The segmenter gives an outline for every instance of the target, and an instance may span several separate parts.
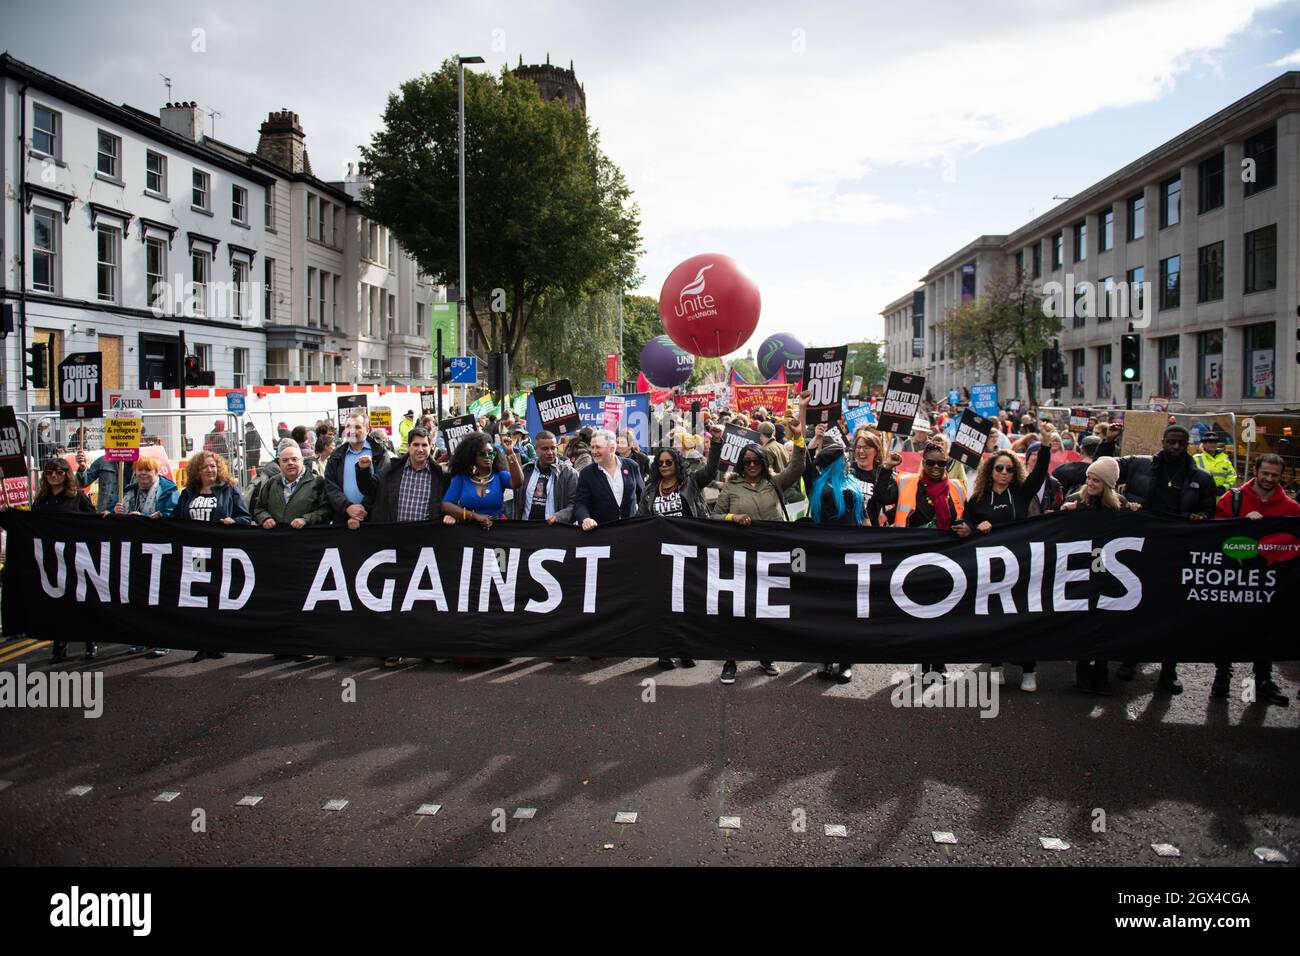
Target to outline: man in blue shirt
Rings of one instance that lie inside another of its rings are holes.
[[[377,475],[381,473],[389,457],[385,447],[369,434],[367,414],[358,411],[351,414],[345,422],[343,431],[344,443],[332,453],[325,468],[326,492],[335,513],[336,522],[345,523],[354,531],[365,519],[368,512],[365,502],[376,491]]]

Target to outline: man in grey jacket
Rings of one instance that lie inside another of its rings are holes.
[[[538,459],[523,466],[524,484],[515,492],[513,502],[513,519],[518,520],[545,520],[548,524],[561,523],[572,523],[572,511],[578,480],[578,471],[567,461],[559,457],[556,436],[548,431],[540,431],[533,442]]]

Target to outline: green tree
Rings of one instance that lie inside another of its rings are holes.
[[[884,342],[866,342],[849,343],[849,354],[845,369],[845,388],[849,386],[855,376],[861,375],[863,383],[861,392],[863,396],[869,395],[872,385],[885,385],[889,369],[884,356]]]
[[[624,378],[634,380],[640,370],[639,360],[642,349],[648,341],[664,333],[660,317],[657,299],[651,296],[625,294],[623,298],[623,338]]]
[[[537,318],[529,335],[520,366],[528,368],[541,382],[567,377],[577,394],[597,394],[604,379],[605,355],[618,350],[618,294],[606,292],[568,300],[558,296],[547,297],[539,306]]]
[[[685,384],[685,390],[689,392],[698,391],[705,382],[725,381],[726,368],[721,358],[703,357],[697,356],[693,373]]]
[[[561,100],[543,102],[536,86],[503,68],[500,76],[465,74],[465,174],[469,320],[491,348],[516,355],[543,301],[549,298],[575,301],[589,294],[639,285],[636,263],[640,251],[639,214],[621,172],[603,153],[583,111],[569,109]],[[430,275],[454,285],[458,277],[457,64],[449,59],[439,71],[407,81],[387,100],[382,127],[362,151],[371,181],[365,199],[371,216],[389,226],[400,243]]]
[[[751,358],[740,358],[732,361],[731,364],[738,374],[742,377],[750,384],[761,384],[764,380],[759,370],[756,362]]]
[[[1036,402],[1036,370],[1040,361],[1041,351],[1062,328],[1061,320],[1044,314],[1041,298],[1027,278],[1017,279],[1012,272],[1004,272],[989,278],[981,296],[949,311],[940,328],[947,338],[948,352],[959,361],[977,370],[988,369],[996,383],[1002,365],[1008,361],[1018,359],[1026,365],[1030,403]]]

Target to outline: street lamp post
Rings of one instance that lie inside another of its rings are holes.
[[[477,56],[458,56],[458,177],[459,263],[457,347],[461,354],[467,354],[465,347],[467,328],[466,268],[465,214],[465,168],[464,145],[464,68],[466,64],[484,64],[484,58]],[[462,414],[467,403],[467,388],[462,385]]]

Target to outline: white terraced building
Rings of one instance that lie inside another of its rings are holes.
[[[427,385],[433,381],[432,330],[441,322],[446,352],[455,354],[453,307],[446,307],[446,289],[424,277],[383,226],[370,220],[361,199],[366,178],[353,173],[343,182],[327,182],[312,175],[299,118],[285,109],[270,113],[254,153],[205,136],[203,110],[192,102],[168,103],[156,113],[120,106],[5,55],[0,56],[0,129],[4,135],[0,291],[7,333],[0,341],[5,403],[23,410],[48,406],[49,391],[26,388],[25,347],[48,340],[56,362],[73,352],[103,352],[105,389],[176,388],[180,334],[221,388],[244,388],[270,381],[291,384],[358,382]]]

